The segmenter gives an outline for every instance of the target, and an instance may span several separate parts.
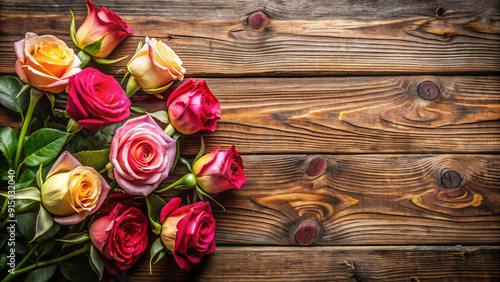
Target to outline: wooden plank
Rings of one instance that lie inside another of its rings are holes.
[[[137,281],[164,281],[167,276],[169,281],[245,281],[400,281],[498,281],[500,277],[500,247],[454,246],[435,246],[417,247],[413,246],[399,247],[321,247],[309,248],[287,247],[222,247],[218,246],[215,252],[205,258],[189,272],[178,268],[173,258],[167,255],[164,259],[154,266],[152,274],[149,273],[148,258],[143,258],[130,274],[122,273],[121,278]]]
[[[302,1],[282,2],[270,1],[237,1],[230,3],[216,1],[210,4],[192,1],[180,4],[175,1],[169,3],[117,1],[105,4],[121,15],[134,31],[134,35],[123,42],[113,57],[120,57],[134,52],[138,41],[147,36],[161,38],[173,48],[184,62],[188,76],[252,76],[271,75],[275,76],[336,75],[355,74],[359,75],[406,74],[414,73],[425,74],[456,74],[498,72],[500,68],[500,30],[497,26],[499,1],[484,1],[472,3],[465,1],[435,3],[416,1],[399,2],[394,0],[382,1],[375,5],[365,1],[337,1],[333,3],[322,0],[303,7]],[[28,31],[43,34],[55,34],[70,44],[69,34],[70,8],[76,12],[78,24],[82,22],[86,13],[85,5],[69,2],[54,1],[47,4],[11,0],[3,1],[0,16],[0,48],[7,50]],[[267,27],[260,31],[253,30],[246,22],[250,12],[263,10],[270,19]],[[3,51],[0,58],[0,73],[12,73],[16,54]],[[115,73],[125,66],[125,61],[104,69],[111,73]]]
[[[393,245],[416,244],[496,244],[500,243],[500,157],[491,155],[275,155],[247,155],[243,157],[247,182],[241,190],[230,190],[218,195],[217,200],[227,208],[226,213],[214,205],[214,209],[218,230],[216,237],[218,244],[257,245],[307,245],[315,243],[321,245]],[[178,170],[178,174],[167,181],[173,182],[183,174]],[[163,194],[167,199],[173,195]]]
[[[236,143],[238,151],[245,154],[264,153],[463,153],[487,153],[500,151],[500,80],[498,76],[405,76],[401,77],[340,77],[294,78],[271,78],[207,79],[207,83],[220,101],[222,109],[222,118],[215,133],[205,133],[208,149],[218,146],[226,147]],[[136,94],[133,98],[133,105],[153,111],[166,110],[166,101],[152,96]],[[424,81],[435,81],[442,94],[434,101],[423,100],[417,93],[417,86]],[[0,126],[12,125],[13,121],[9,110],[1,108],[0,113]],[[185,154],[197,154],[199,137],[192,137],[186,146]],[[166,96],[181,83],[176,83],[164,96]]]

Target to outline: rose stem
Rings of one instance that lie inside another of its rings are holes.
[[[22,129],[18,140],[18,144],[15,159],[14,167],[17,167],[17,171],[19,171],[19,167],[18,167],[22,149],[24,142],[24,138],[28,129],[34,110],[37,103],[41,95],[37,95],[38,93],[34,94],[31,90],[30,97],[30,103],[27,112],[25,120],[24,120]],[[16,172],[16,176],[17,178],[17,174]]]
[[[90,251],[91,247],[91,244],[87,244],[86,246],[80,249],[74,251],[63,256],[50,260],[37,263],[34,264],[24,268],[15,271],[15,274],[11,273],[10,273],[0,282],[6,282],[11,280],[20,274],[31,271],[38,268],[48,266],[53,264],[62,262],[68,259],[86,252]]]

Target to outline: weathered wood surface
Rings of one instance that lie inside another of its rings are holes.
[[[189,272],[181,270],[176,266],[173,258],[168,257],[153,267],[152,275],[149,274],[149,268],[147,258],[143,259],[133,273],[123,273],[121,277],[127,278],[131,281],[142,281],[145,277],[150,281],[172,281],[319,281],[408,281],[412,282],[423,281],[498,281],[500,277],[500,247],[466,246],[444,247],[440,246],[424,247],[357,247],[316,247],[307,249],[295,247],[218,247],[216,251]]]
[[[499,1],[452,1],[422,2],[417,0],[401,2],[392,0],[372,2],[368,1],[302,1],[188,1],[174,1],[167,3],[150,1],[133,3],[121,0],[106,2],[106,6],[120,14],[133,30],[134,35],[126,39],[113,56],[119,57],[133,53],[139,40],[147,36],[160,38],[167,42],[184,61],[188,76],[240,76],[285,75],[289,76],[355,74],[366,75],[450,73],[454,74],[499,72],[500,68]],[[43,34],[55,34],[70,44],[69,34],[70,8],[77,14],[77,23],[81,24],[86,14],[86,6],[76,5],[71,1],[28,1],[4,0],[0,5],[0,49],[7,50],[28,31]],[[247,23],[248,15],[256,11],[262,11],[269,17],[268,24],[260,31],[253,30]],[[10,73],[15,60],[14,52],[5,52],[0,63],[0,73]],[[124,66],[126,61],[105,69],[109,73],[115,73]]]
[[[247,182],[243,189],[227,191],[218,195],[217,200],[227,208],[226,213],[214,205],[218,231],[216,237],[218,244],[257,245],[305,245],[313,243],[323,245],[392,245],[415,244],[500,244],[500,157],[490,155],[343,155],[339,156],[325,155],[245,155],[244,160]],[[311,226],[308,230],[302,230],[314,238],[301,239],[301,227]],[[459,177],[450,182],[447,171],[456,171]]]
[[[263,153],[395,153],[436,153],[484,153],[500,151],[500,79],[494,76],[397,76],[393,77],[327,77],[305,78],[207,78],[208,84],[221,103],[222,115],[216,134],[206,134],[207,147],[236,145],[239,151],[244,154]],[[161,100],[153,96],[139,94],[133,97],[133,105],[145,108],[152,112],[166,109],[166,100]],[[423,100],[417,93],[417,86],[424,81],[434,81],[440,89],[441,95],[434,101]],[[12,125],[13,119],[9,111],[3,108],[0,112],[0,126]],[[196,154],[198,149],[193,143],[199,140],[193,137],[183,153]],[[164,96],[168,95],[180,83],[176,83]]]

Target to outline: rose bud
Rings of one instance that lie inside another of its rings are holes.
[[[69,82],[69,78],[81,71],[80,64],[80,60],[74,53],[65,43],[54,36],[50,35],[39,36],[33,33],[28,32],[24,39],[15,43],[15,51],[17,59],[15,66],[16,73],[23,82],[41,90],[56,93],[60,93],[64,91]]]
[[[212,152],[203,156],[194,163],[193,168],[193,173],[195,176],[197,184],[205,191],[209,193],[218,193],[229,189],[236,188],[240,189],[246,180],[243,170],[244,168],[242,158],[236,150],[234,145],[227,151],[223,151],[219,148],[214,148]]]
[[[93,68],[85,68],[82,72],[70,78],[69,83],[69,93],[66,110],[68,115],[84,127],[91,130],[101,128],[112,123],[124,120],[130,116],[130,101],[126,96],[124,91],[112,75],[106,75]]]
[[[118,184],[126,191],[131,194],[145,196],[152,192],[168,175],[174,161],[176,152],[176,141],[166,134],[149,115],[145,115],[127,121],[124,125],[117,129],[110,148],[110,160],[114,167],[113,173]]]
[[[148,220],[141,211],[138,204],[132,200],[132,196],[126,194],[118,193],[110,195],[99,211],[96,215],[97,219],[90,225],[89,232],[90,237],[93,244],[101,253],[106,259],[106,269],[111,273],[117,270],[126,270],[133,266],[146,250],[148,241]]]
[[[164,43],[153,38],[151,40],[146,36],[145,43],[140,51],[136,53],[129,63],[127,65],[128,70],[145,92],[149,94],[157,94],[163,92],[167,87],[170,82],[183,79],[186,70],[181,66],[182,62],[173,50]],[[129,79],[129,83],[135,80]],[[128,84],[126,88],[131,88]]]
[[[116,14],[110,10],[106,10],[104,7],[100,8],[96,8],[94,4],[89,0],[87,0],[88,13],[84,22],[76,33],[76,41],[79,48],[85,51],[85,47],[99,40],[104,36],[102,41],[100,50],[96,50],[89,53],[96,58],[106,58],[123,39],[132,33],[132,31],[122,19]]]
[[[198,263],[204,254],[210,254],[216,249],[215,240],[216,225],[210,206],[207,202],[197,202],[190,205],[178,208],[181,201],[179,197],[171,199],[162,210],[160,216],[162,223],[162,229],[160,235],[161,240],[165,247],[172,252],[175,259],[180,268],[189,270],[193,264]]]
[[[43,206],[50,212],[55,215],[54,220],[59,223],[64,225],[75,224],[81,221],[86,217],[96,212],[103,203],[107,195],[110,188],[102,176],[97,173],[93,168],[82,166],[69,152],[64,152],[58,159],[52,167],[48,174],[46,179],[41,188],[41,197]]]
[[[169,97],[167,103],[169,119],[174,128],[181,133],[188,135],[193,134],[201,130],[206,130],[215,131],[218,119],[220,119],[221,110],[219,102],[209,89],[204,79],[197,82],[191,78],[177,88]]]

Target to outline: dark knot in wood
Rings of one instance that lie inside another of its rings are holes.
[[[441,183],[445,188],[450,189],[454,189],[459,187],[461,183],[462,180],[460,174],[453,170],[447,170],[442,173],[441,178]]]
[[[256,31],[260,31],[260,30],[264,29],[268,22],[268,17],[262,12],[255,12],[249,16],[247,20],[248,26],[252,29]]]
[[[318,221],[313,219],[303,219],[299,224],[295,232],[294,237],[295,241],[298,245],[307,246],[312,244],[316,241],[319,234],[319,231],[320,227]]]
[[[327,164],[326,160],[322,157],[320,156],[316,156],[318,157],[314,157],[309,163],[306,169],[306,171],[307,175],[312,176],[316,176],[324,172],[326,168]]]
[[[418,87],[418,93],[423,99],[428,100],[432,100],[436,99],[439,95],[440,91],[436,84],[430,81],[425,81],[421,83],[420,83]]]

